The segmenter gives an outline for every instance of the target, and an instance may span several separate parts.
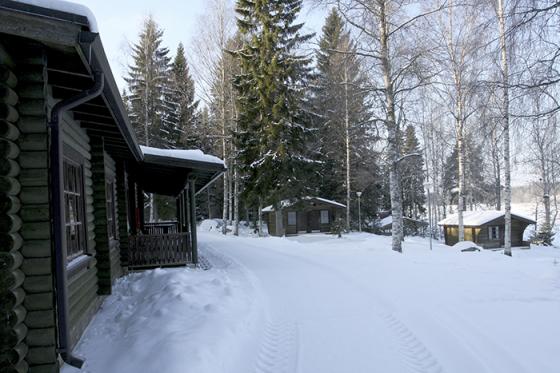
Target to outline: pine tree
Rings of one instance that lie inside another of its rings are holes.
[[[264,203],[276,203],[285,198],[301,196],[305,192],[301,189],[305,185],[303,181],[310,163],[306,151],[306,138],[308,134],[308,113],[304,110],[305,100],[305,88],[308,83],[310,57],[298,55],[298,48],[304,42],[310,39],[313,35],[301,35],[300,31],[303,25],[294,23],[302,5],[302,0],[238,0],[236,8],[238,15],[238,28],[244,44],[236,53],[240,60],[241,73],[236,76],[235,85],[239,96],[237,100],[238,116],[238,133],[235,138],[239,149],[239,158],[244,176],[244,195],[258,206]]]
[[[170,127],[171,117],[171,107],[169,103],[169,69],[170,59],[168,55],[168,49],[162,46],[163,32],[158,26],[152,17],[147,17],[139,36],[139,42],[132,46],[132,54],[133,62],[129,67],[129,75],[125,80],[128,85],[127,105],[130,118],[140,143],[147,146],[163,147],[169,145],[169,133],[166,129]],[[156,220],[154,196],[150,194],[148,216],[150,221]]]
[[[368,188],[363,177],[368,173],[361,172],[374,162],[370,146],[375,140],[367,135],[370,115],[366,103],[365,86],[365,75],[356,53],[356,48],[342,18],[334,7],[326,19],[322,32],[317,53],[317,71],[312,90],[313,109],[317,131],[319,159],[322,161],[319,173],[321,182],[318,195],[336,200],[346,200],[347,208],[346,225],[349,229],[353,190],[364,191],[363,200],[369,199],[367,193],[374,192],[375,188]],[[371,184],[374,180],[368,180]]]
[[[420,156],[409,157],[403,160],[400,165],[401,169],[401,180],[403,199],[403,215],[417,220],[425,211],[424,206],[426,202],[426,197],[424,191],[424,160],[422,156],[419,142],[416,136],[415,130],[412,125],[408,125],[405,131],[401,150],[403,155],[415,154],[419,154]]]
[[[169,130],[170,134],[169,138],[171,147],[182,148],[200,148],[202,142],[200,138],[197,127],[198,121],[197,109],[199,102],[195,98],[195,90],[194,81],[191,76],[190,71],[185,54],[185,50],[182,43],[179,43],[176,54],[170,69],[170,90],[172,114],[171,127]]]
[[[162,129],[169,114],[169,108],[166,102],[168,83],[170,58],[168,56],[168,49],[162,46],[163,31],[156,23],[152,17],[148,17],[144,22],[138,43],[132,46],[132,56],[133,62],[129,67],[128,77],[125,79],[128,85],[128,98],[130,111],[129,115],[140,143],[147,146],[162,146],[166,136],[162,135]]]

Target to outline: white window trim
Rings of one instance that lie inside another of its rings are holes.
[[[489,239],[493,241],[497,241],[500,240],[500,226],[490,226],[489,228],[488,226],[489,232]],[[494,228],[496,231],[496,235],[492,234],[494,233]]]
[[[329,211],[330,210],[320,210],[320,224],[328,224],[330,220]],[[326,217],[326,221],[324,221],[323,217]],[[324,214],[325,212],[325,216]]]

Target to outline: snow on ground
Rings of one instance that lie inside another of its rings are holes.
[[[215,267],[207,272],[189,269],[160,270],[133,275],[119,282],[114,295],[109,297],[78,348],[78,352],[88,358],[87,372],[168,372],[345,373],[378,372],[525,373],[557,373],[560,366],[560,249],[539,247],[529,250],[514,250],[512,259],[496,251],[466,252],[436,243],[430,252],[427,239],[409,238],[404,244],[404,255],[390,251],[390,238],[363,233],[350,234],[338,239],[330,235],[316,234],[286,238],[224,237],[215,230],[201,231],[199,238],[203,253]]]

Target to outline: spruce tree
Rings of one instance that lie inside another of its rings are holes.
[[[238,15],[238,28],[244,45],[234,54],[239,57],[241,72],[235,79],[235,84],[238,94],[237,104],[238,112],[238,131],[236,138],[245,185],[244,193],[247,198],[255,203],[278,203],[282,198],[298,197],[305,193],[303,179],[307,173],[307,168],[310,164],[306,150],[306,138],[308,134],[308,114],[305,109],[305,90],[308,83],[310,58],[298,53],[300,45],[313,36],[300,34],[303,25],[294,23],[301,8],[303,0],[238,0],[236,8]]]
[[[371,116],[367,107],[365,88],[366,78],[353,42],[342,18],[334,7],[325,21],[317,52],[317,70],[312,91],[312,99],[315,125],[317,129],[317,146],[321,162],[319,195],[335,200],[346,201],[349,210],[353,202],[354,191],[362,191],[364,201],[369,201],[377,189],[370,187],[374,182],[374,176],[368,173],[376,160],[371,146],[375,140],[368,131]]]
[[[132,57],[133,61],[129,68],[128,76],[125,80],[128,86],[129,115],[140,143],[149,146],[164,146],[166,137],[163,131],[169,116],[169,106],[167,101],[168,93],[169,64],[168,49],[162,46],[163,31],[151,16],[144,21],[142,29],[139,35],[139,41],[132,46]]]
[[[424,171],[424,162],[421,151],[419,142],[416,136],[415,130],[412,125],[408,125],[405,130],[402,148],[402,155],[417,154],[421,155],[405,158],[399,166],[401,167],[401,185],[403,197],[403,215],[417,220],[425,211],[424,206],[426,202],[426,197],[424,191],[424,182],[425,178]]]
[[[185,50],[182,43],[179,43],[176,54],[170,69],[169,90],[171,111],[170,126],[168,131],[169,135],[169,143],[170,147],[179,148],[200,148],[201,142],[197,128],[198,120],[197,109],[199,102],[195,98],[195,88],[194,81],[191,76],[185,53]]]

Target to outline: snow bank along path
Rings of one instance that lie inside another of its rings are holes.
[[[438,244],[431,253],[425,240],[408,240],[405,244],[405,255],[391,252],[389,238],[363,234],[350,235],[341,240],[323,235],[302,236],[294,239],[270,238],[227,238],[211,233],[202,233],[201,240],[209,249],[232,258],[255,276],[264,295],[265,321],[257,338],[260,346],[253,371],[259,373],[299,372],[304,373],[384,372],[521,373],[525,372],[556,373],[560,366],[559,342],[560,280],[559,250],[541,249],[515,253],[517,257],[509,259],[497,252],[465,253]]]

